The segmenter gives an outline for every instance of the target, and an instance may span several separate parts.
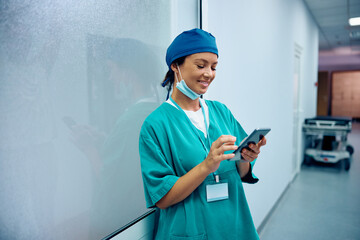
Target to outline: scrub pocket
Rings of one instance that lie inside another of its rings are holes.
[[[195,236],[190,236],[186,237],[180,236],[170,235],[170,240],[207,240],[207,237],[205,233],[204,234],[200,234]]]

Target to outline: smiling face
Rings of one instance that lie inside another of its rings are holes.
[[[218,58],[216,54],[208,52],[201,52],[203,53],[198,53],[187,56],[183,64],[179,65],[181,75],[188,87],[198,94],[205,94],[209,86],[214,79],[216,74],[216,67],[218,62]],[[172,64],[171,67],[173,71],[177,74],[179,82],[181,80],[180,75],[176,64]]]

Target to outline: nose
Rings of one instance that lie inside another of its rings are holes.
[[[203,74],[206,79],[211,79],[213,77],[213,73],[211,69],[210,68],[206,68],[205,72],[203,73],[205,74]]]

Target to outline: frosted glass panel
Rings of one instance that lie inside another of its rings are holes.
[[[91,1],[86,0],[74,1],[65,0],[39,1],[1,1],[0,6],[0,239],[98,239],[107,235],[146,212],[140,168],[138,149],[138,136],[141,125],[146,116],[164,100],[166,93],[158,87],[166,71],[164,60],[166,48],[170,41],[170,1],[123,0]]]

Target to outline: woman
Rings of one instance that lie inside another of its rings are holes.
[[[169,93],[173,85],[171,97],[147,117],[142,126],[139,145],[141,164],[147,207],[158,207],[158,224],[155,230],[155,239],[259,239],[245,197],[242,182],[256,183],[258,179],[252,174],[252,167],[260,151],[260,147],[266,144],[265,137],[256,145],[250,145],[251,151],[247,150],[242,152],[243,161],[226,161],[234,156],[233,152],[241,141],[247,134],[224,104],[214,101],[203,100],[200,96],[205,94],[210,84],[214,80],[218,61],[218,52],[215,39],[211,34],[200,29],[194,29],[184,32],[177,36],[167,50],[166,60],[169,70],[162,85],[169,85]]]

